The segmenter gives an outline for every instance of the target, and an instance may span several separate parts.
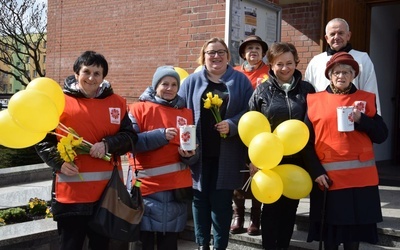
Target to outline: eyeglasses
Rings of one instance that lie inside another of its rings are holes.
[[[205,55],[206,54],[212,57],[215,57],[216,54],[218,54],[218,56],[224,56],[227,52],[226,50],[222,50],[214,51],[216,50],[211,50],[209,51],[205,51]]]
[[[339,77],[341,75],[344,77],[346,77],[350,75],[352,73],[349,71],[336,71],[332,72],[332,75],[336,76],[334,77]]]

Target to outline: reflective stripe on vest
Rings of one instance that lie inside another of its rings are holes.
[[[348,161],[334,162],[328,163],[324,163],[322,164],[326,171],[342,170],[349,169],[354,169],[373,166],[375,165],[375,159],[372,159],[367,161],[362,162],[357,160]]]
[[[329,190],[336,190],[341,189],[362,187],[378,185],[379,181],[378,175],[374,160],[363,161],[354,160],[350,161],[344,161],[328,163],[322,163],[330,179],[332,179],[333,183]]]
[[[139,170],[138,176],[135,178],[144,178],[153,177],[155,176],[167,174],[184,170],[185,168],[186,170],[186,165],[180,162],[178,163],[176,163],[164,166],[153,168],[143,170]]]
[[[79,175],[72,176],[68,176],[64,174],[58,173],[57,176],[58,180],[57,178],[58,183],[69,182],[80,182],[109,180],[111,177],[112,171],[105,171],[101,172],[90,172],[80,173],[80,177]],[[120,169],[119,173],[121,177],[122,175],[122,171]]]

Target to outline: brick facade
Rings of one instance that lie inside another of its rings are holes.
[[[168,64],[181,67],[192,73],[197,66],[196,60],[201,47],[206,39],[216,36],[224,38],[225,30],[225,0],[162,0],[108,1],[104,0],[82,1],[72,0],[64,1],[48,0],[48,38],[47,49],[46,76],[62,82],[65,77],[73,73],[72,68],[73,63],[80,53],[86,50],[94,50],[104,54],[108,61],[110,69],[107,78],[113,86],[115,92],[126,98],[128,102],[135,101],[145,88],[151,84],[151,78],[157,66]],[[298,50],[301,61],[298,69],[304,72],[307,63],[313,55],[320,52],[319,39],[320,34],[321,6],[320,1],[305,1],[306,3],[282,6],[282,35],[281,40],[294,43]]]

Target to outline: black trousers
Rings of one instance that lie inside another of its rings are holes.
[[[263,248],[265,249],[288,248],[290,243],[291,238],[293,233],[296,216],[297,208],[300,200],[295,200],[287,198],[282,195],[279,200],[274,203],[270,204],[263,204],[261,219],[262,241]]]
[[[142,250],[154,250],[155,248],[155,244],[156,242],[157,250],[177,250],[178,248],[178,237],[179,233],[175,232],[164,232],[166,233],[159,232],[145,231],[141,231],[140,234],[140,239],[142,243]]]
[[[88,227],[88,222],[91,217],[89,216],[69,216],[62,218],[58,218],[57,221],[58,232],[60,240],[60,250],[71,250],[82,249],[86,236],[88,237],[89,241],[89,246],[91,250],[109,250],[109,239],[94,232]]]

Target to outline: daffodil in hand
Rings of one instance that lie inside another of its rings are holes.
[[[208,92],[206,95],[207,99],[203,99],[204,105],[203,107],[206,109],[210,109],[215,119],[216,123],[220,123],[222,120],[220,112],[220,108],[223,102],[223,101],[218,95],[218,94],[213,95],[212,92]],[[220,133],[220,135],[222,138],[226,138],[227,136],[226,134]]]
[[[76,169],[78,168],[77,167],[74,163],[75,156],[77,156],[77,154],[74,149],[74,147],[81,145],[83,139],[82,138],[76,139],[75,140],[72,134],[68,134],[66,137],[62,137],[57,145],[57,149],[61,157],[65,162],[69,163]],[[83,178],[79,172],[78,174],[80,179],[83,180]]]

